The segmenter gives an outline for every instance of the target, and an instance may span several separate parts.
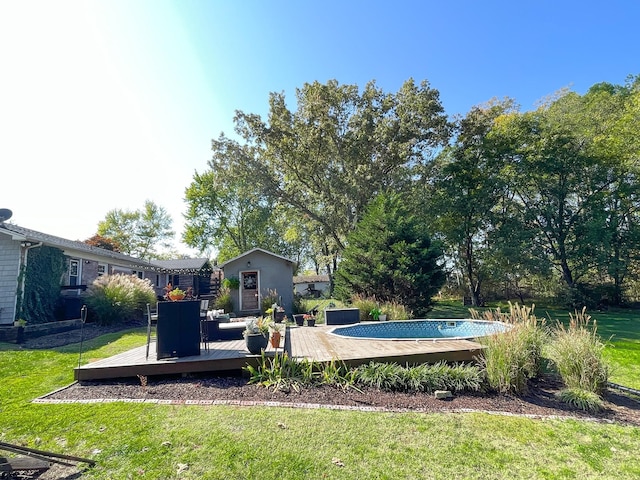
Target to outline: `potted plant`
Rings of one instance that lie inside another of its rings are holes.
[[[247,350],[254,355],[260,354],[262,350],[266,349],[269,337],[269,323],[262,317],[257,318],[251,318],[247,320],[245,329],[243,333],[245,340]]]
[[[304,314],[304,316],[303,317],[307,324],[307,326],[311,327],[315,326],[315,316],[311,314]]]
[[[297,326],[303,326],[304,324],[304,319],[305,315],[303,314],[295,314],[294,313],[293,318]]]
[[[270,339],[272,347],[277,349],[280,345],[281,338],[285,328],[285,324],[283,323],[274,322],[270,326],[271,334]]]
[[[185,298],[186,292],[180,289],[180,288],[176,288],[168,292],[168,296],[170,300],[175,301],[183,300]]]
[[[378,307],[374,307],[369,313],[369,314],[372,318],[374,321],[378,321],[380,319],[381,311]]]

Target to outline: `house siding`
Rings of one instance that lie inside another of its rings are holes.
[[[259,298],[258,307],[262,307],[262,299],[275,291],[280,298],[286,314],[291,319],[293,303],[293,263],[282,258],[260,251],[254,251],[226,264],[223,268],[225,277],[240,277],[242,272],[249,271],[258,271]],[[242,313],[240,302],[240,295],[242,286],[237,290],[231,290],[234,309],[237,313]],[[249,261],[251,266],[246,266]]]
[[[15,310],[16,294],[18,286],[18,282],[20,259],[20,244],[1,234],[0,237],[0,325],[12,325],[15,318]]]

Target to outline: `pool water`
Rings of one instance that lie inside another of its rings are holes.
[[[439,320],[412,320],[357,324],[334,328],[330,333],[343,337],[358,338],[400,340],[414,340],[465,339],[477,338],[507,331],[511,326],[504,323],[481,320],[463,319],[443,319]]]

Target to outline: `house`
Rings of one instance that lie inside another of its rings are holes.
[[[295,295],[309,296],[317,298],[325,294],[329,294],[330,290],[330,279],[329,275],[302,275],[293,277],[294,291]]]
[[[133,274],[141,278],[149,279],[157,294],[162,296],[165,287],[169,281],[181,286],[192,286],[196,294],[212,293],[210,283],[217,269],[212,268],[207,259],[188,259],[148,262],[120,253],[89,245],[83,242],[69,240],[0,221],[0,326],[12,325],[19,310],[18,302],[24,291],[24,276],[20,273],[25,271],[30,257],[36,249],[43,247],[52,247],[63,252],[66,264],[66,272],[60,282],[61,294],[64,300],[64,318],[79,318],[82,304],[82,292],[99,276],[107,274]]]
[[[61,294],[66,299],[65,318],[79,318],[81,305],[80,294],[100,275],[120,273],[135,274],[142,278],[154,277],[157,273],[157,266],[130,256],[86,244],[82,242],[69,240],[7,223],[0,223],[0,326],[13,324],[18,307],[17,303],[24,290],[24,280],[21,274],[29,262],[29,254],[33,255],[34,250],[43,247],[53,247],[63,252],[66,263],[66,272],[61,280]]]
[[[200,297],[215,297],[219,289],[222,273],[220,268],[212,266],[208,258],[187,258],[185,259],[161,260],[152,260],[151,263],[159,267],[160,271],[166,274],[163,278],[163,285],[155,285],[156,291],[161,296],[162,290],[169,282],[175,287],[185,290],[190,286],[193,290],[193,295]]]
[[[293,273],[296,263],[289,259],[260,248],[255,248],[221,264],[220,267],[224,274],[224,278],[239,278],[239,289],[232,289],[231,293],[234,309],[238,315],[261,314],[262,298],[275,295],[278,299],[278,303],[284,307],[286,313],[291,319],[293,303]]]

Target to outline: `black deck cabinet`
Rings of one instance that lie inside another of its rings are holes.
[[[157,359],[188,356],[200,354],[200,301],[177,301],[175,302],[158,302],[157,341]]]

